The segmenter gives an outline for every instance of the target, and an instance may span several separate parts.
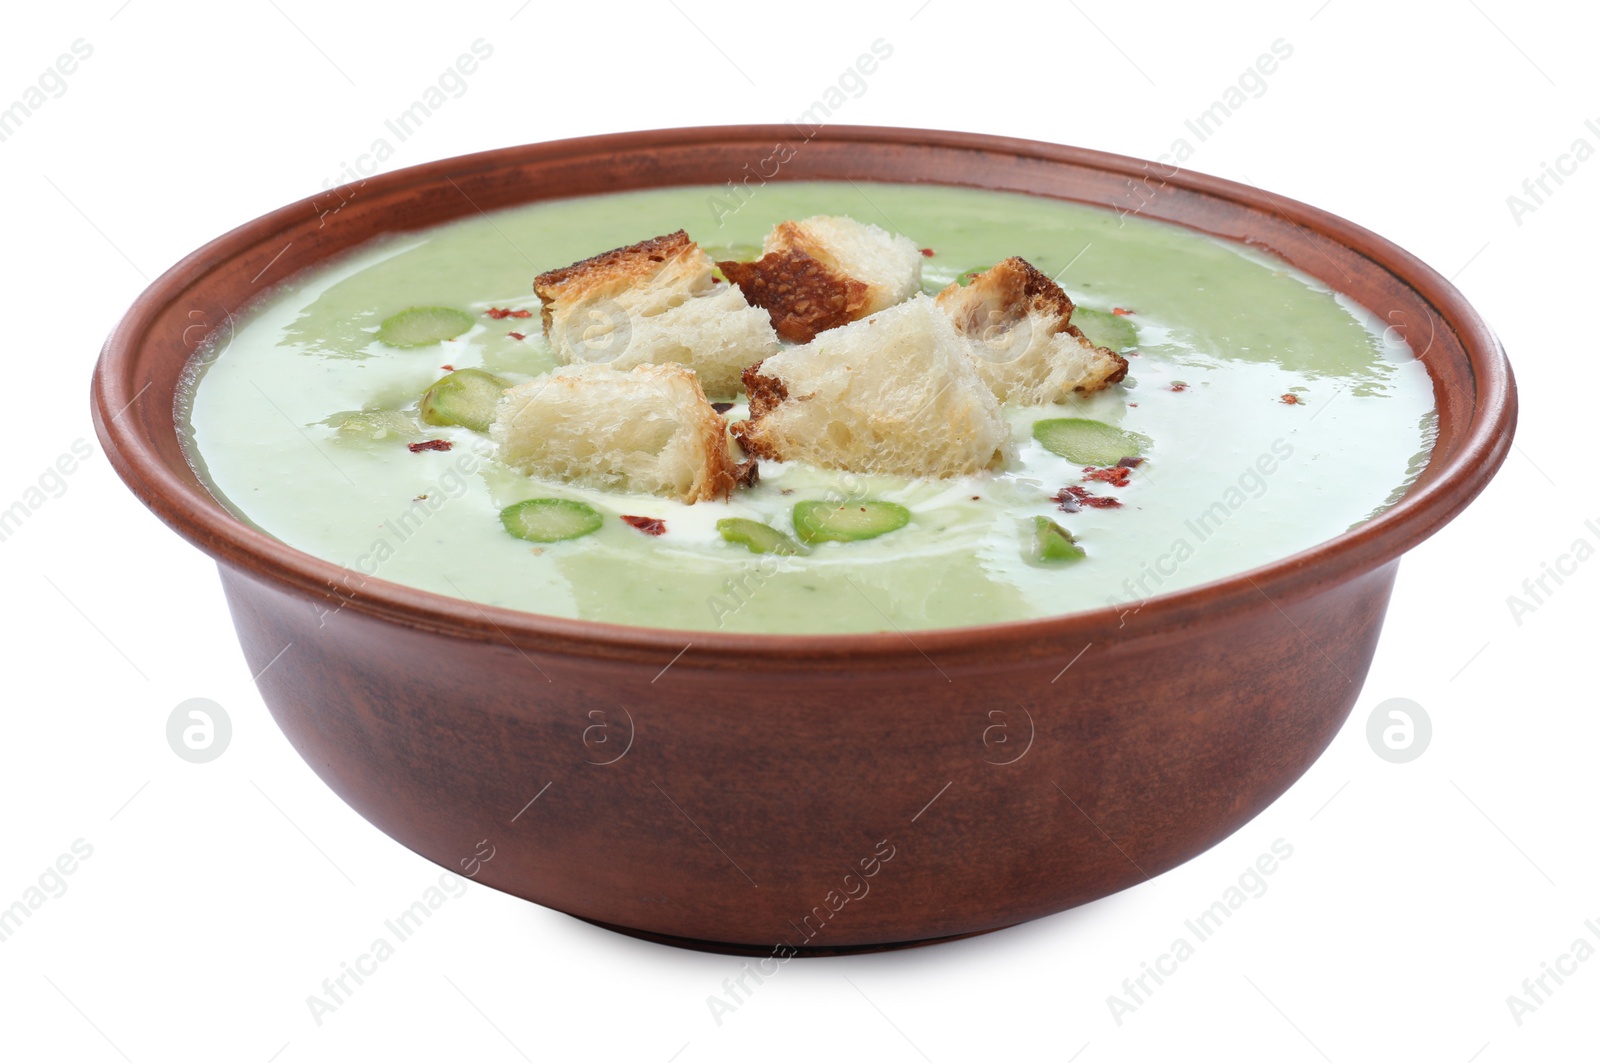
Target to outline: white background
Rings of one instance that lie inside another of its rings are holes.
[[[1593,11],[1505,0],[1431,4],[1341,0],[1222,5],[1069,2],[1025,10],[948,0],[790,5],[493,3],[344,5],[258,0],[225,5],[103,1],[13,9],[0,42],[0,107],[82,37],[94,54],[0,145],[7,314],[2,509],[90,431],[86,390],[98,344],[140,289],[188,251],[237,224],[322,188],[479,37],[494,54],[384,168],[517,143],[633,128],[792,120],[878,37],[894,49],[838,122],[968,129],[1158,156],[1279,37],[1294,54],[1188,163],[1330,209],[1397,241],[1457,283],[1501,334],[1521,381],[1522,425],[1501,476],[1467,513],[1406,559],[1373,670],[1350,723],[1299,785],[1224,844],[1159,879],[1080,909],[977,940],[896,954],[789,964],[719,1025],[705,1003],[741,961],[641,944],[471,884],[320,1026],[305,1003],[439,875],[344,807],[295,755],[266,714],[234,641],[211,563],[148,515],[95,452],[0,549],[5,591],[5,707],[0,745],[0,907],[18,899],[79,838],[94,852],[0,949],[0,1057],[89,1060],[606,1059],[1165,1060],[1176,1058],[1489,1061],[1594,1058],[1600,958],[1584,963],[1518,1024],[1506,999],[1583,937],[1600,948],[1600,860],[1594,850],[1598,561],[1588,561],[1518,624],[1506,597],[1595,530],[1593,278],[1600,161],[1587,161],[1519,224],[1506,199],[1581,138],[1600,149]],[[1106,1002],[1280,837],[1294,854],[1194,957],[1119,1025]],[[232,716],[232,745],[212,764],[184,763],[166,745],[167,715],[189,697],[213,698]],[[1414,698],[1433,719],[1432,745],[1408,765],[1380,760],[1364,737],[1367,714],[1390,697]]]

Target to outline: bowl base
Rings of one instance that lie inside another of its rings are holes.
[[[758,945],[704,940],[657,933],[580,917],[572,917],[609,931],[658,944],[695,951],[742,956],[768,956],[774,953],[774,944]],[[908,941],[849,945],[793,947],[795,957],[820,957],[858,955],[910,949],[956,941],[991,933],[1010,927],[996,927],[988,930]]]

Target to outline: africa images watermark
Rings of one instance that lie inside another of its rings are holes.
[[[95,848],[83,838],[77,838],[71,844],[68,851],[62,853],[37,876],[36,883],[25,888],[18,900],[0,910],[0,944],[9,941],[33,915],[49,901],[63,897],[68,889],[67,877],[75,873],[83,862],[93,856]]]
[[[169,746],[179,758],[194,764],[205,764],[217,759],[227,750],[232,738],[231,718],[223,707],[211,699],[191,698],[177,705],[168,717],[165,730]]]
[[[1600,924],[1594,919],[1585,920],[1584,928],[1593,938],[1581,935],[1575,938],[1567,950],[1556,957],[1554,962],[1541,961],[1539,974],[1523,979],[1520,993],[1507,994],[1506,1003],[1511,1017],[1518,1027],[1522,1026],[1526,1016],[1535,1012],[1542,1006],[1549,1003],[1556,990],[1565,984],[1566,978],[1578,973],[1580,964],[1585,963],[1597,954],[1595,942],[1600,942]]]
[[[800,551],[797,545],[785,543],[759,555],[739,572],[722,580],[722,593],[707,596],[707,607],[717,628],[722,629],[729,618],[750,602],[769,580],[792,568],[789,563]],[[822,500],[831,505],[842,505],[867,495],[864,481],[856,473],[847,471],[841,478],[839,486],[824,492]]]
[[[1204,544],[1221,533],[1232,515],[1264,496],[1270,488],[1269,479],[1295,454],[1295,447],[1280,436],[1235,478],[1235,483],[1227,487],[1220,496],[1184,523],[1184,534],[1178,535],[1168,549],[1151,561],[1142,562],[1138,574],[1126,578],[1123,583],[1124,598],[1112,594],[1105,604],[1121,611],[1122,619],[1136,613],[1170,581]]]
[[[339,604],[323,603],[316,606],[320,627],[359,595],[369,577],[376,577],[383,564],[394,556],[402,545],[421,532],[427,521],[447,504],[466,495],[470,488],[469,477],[477,470],[483,459],[469,450],[458,455],[406,509],[380,524],[380,532],[366,550],[351,563],[344,565],[345,572],[338,581],[330,581],[327,586]]]
[[[1596,149],[1589,137],[1580,135],[1573,140],[1567,151],[1556,156],[1554,163],[1541,161],[1539,173],[1523,180],[1519,194],[1514,193],[1506,197],[1506,205],[1515,224],[1520,227],[1525,223],[1526,216],[1534,213],[1548,202],[1565,182],[1566,178],[1574,176],[1580,167],[1595,155]],[[1591,117],[1585,121],[1585,131],[1600,141],[1600,122]]]
[[[1293,44],[1281,37],[1274,40],[1271,45],[1206,107],[1193,117],[1184,119],[1185,134],[1174,139],[1168,151],[1145,163],[1143,178],[1127,178],[1125,195],[1127,206],[1116,206],[1120,223],[1129,216],[1141,213],[1167,181],[1178,173],[1180,166],[1195,155],[1196,147],[1216,134],[1224,124],[1252,100],[1263,97],[1270,87],[1268,79],[1294,54]]]
[[[462,878],[446,870],[438,876],[437,885],[428,885],[416,901],[383,923],[384,933],[378,934],[365,951],[357,955],[353,961],[340,961],[340,972],[323,980],[320,993],[307,994],[306,1002],[310,1015],[317,1026],[321,1026],[327,1017],[349,1001],[356,991],[386,963],[395,956],[400,945],[411,939],[448,900],[461,898],[466,892],[466,884]]]
[[[1540,573],[1522,580],[1521,595],[1514,593],[1507,596],[1506,603],[1512,619],[1518,627],[1522,626],[1525,617],[1541,608],[1566,581],[1578,573],[1579,566],[1595,556],[1600,538],[1600,521],[1589,519],[1583,524],[1586,534],[1576,537],[1567,550],[1550,560],[1541,561]]]
[[[707,607],[717,628],[722,629],[730,617],[748,604],[770,579],[791,568],[789,563],[799,552],[788,544],[781,544],[773,549],[759,555],[739,572],[723,579],[722,593],[708,596]]]
[[[859,99],[869,88],[867,79],[877,72],[880,64],[893,56],[894,48],[886,39],[879,37],[870,44],[870,51],[861,53],[792,123],[800,135],[795,140],[776,143],[770,152],[754,164],[746,163],[739,178],[726,181],[725,196],[719,193],[708,196],[706,202],[714,221],[719,227],[746,205],[760,187],[777,175],[820,130],[828,124],[849,99]]]
[[[325,193],[313,199],[312,206],[324,224],[355,197],[367,178],[375,174],[384,163],[395,155],[397,146],[408,140],[432,117],[453,100],[462,98],[470,88],[468,80],[494,53],[494,47],[481,37],[471,42],[468,51],[463,52],[417,95],[411,104],[383,123],[384,133],[374,138],[366,151],[357,155],[353,162],[341,161],[339,173],[322,181]]]
[[[774,945],[770,954],[760,959],[755,969],[744,961],[739,975],[725,979],[722,984],[723,995],[709,994],[705,1002],[716,1026],[722,1026],[725,1015],[731,1014],[748,1001],[754,990],[780,969],[781,965],[797,955],[800,945],[808,944],[845,910],[850,901],[863,901],[871,891],[870,882],[896,854],[897,848],[886,838],[877,843],[871,853],[857,861],[857,867],[844,871],[837,886],[828,889],[820,901],[796,921],[790,919],[789,926],[795,931],[796,939],[791,940],[787,933]],[[753,979],[755,986],[746,984]]]
[[[84,438],[78,438],[72,442],[68,450],[60,455],[36,477],[34,483],[27,487],[18,498],[0,512],[0,544],[15,536],[26,521],[49,501],[62,497],[69,488],[68,478],[76,473],[81,463],[93,456],[94,450]]]
[[[93,45],[80,37],[71,42],[68,52],[61,53],[53,63],[42,71],[33,83],[26,86],[18,93],[18,98],[0,109],[0,144],[14,137],[23,125],[52,99],[58,99],[65,95],[69,87],[67,79],[79,69],[80,64],[94,55]]]
[[[1237,877],[1236,884],[1228,886],[1217,900],[1183,924],[1187,933],[1176,936],[1167,949],[1150,961],[1141,961],[1139,973],[1124,979],[1121,986],[1122,992],[1108,995],[1106,1002],[1111,1015],[1117,1026],[1122,1026],[1125,1017],[1149,1002],[1155,991],[1180,970],[1180,966],[1197,954],[1198,946],[1211,939],[1249,900],[1262,898],[1268,890],[1267,878],[1275,873],[1294,853],[1293,845],[1281,837],[1271,843],[1268,853],[1263,853]]]

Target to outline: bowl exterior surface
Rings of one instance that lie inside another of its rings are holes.
[[[926,659],[893,671],[818,665],[729,666],[686,641],[682,656],[635,662],[583,661],[530,644],[454,638],[311,602],[224,566],[221,574],[247,659],[278,724],[308,763],[351,807],[412,850],[483,883],[570,914],[645,934],[757,953],[880,946],[983,932],[1059,911],[1141,882],[1202,852],[1254,817],[1301,775],[1334,736],[1355,701],[1377,641],[1396,563],[1279,611],[1271,601],[1222,621],[1091,645],[1064,643],[1031,664]]]

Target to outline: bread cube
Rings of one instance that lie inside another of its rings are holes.
[[[767,309],[778,335],[793,342],[807,343],[816,335],[900,303],[920,290],[922,254],[915,244],[907,238],[845,216],[819,215],[799,221],[782,221],[765,239],[763,257],[752,262],[718,262],[723,274],[741,289],[748,302]]]
[[[1009,453],[1009,430],[993,395],[976,372],[964,340],[933,300],[920,294],[909,301],[824,333],[809,343],[782,351],[744,373],[752,417],[734,424],[733,433],[748,453],[758,457],[862,472],[938,478],[974,473],[1000,465]]]
[[[948,314],[963,338],[975,369],[999,401],[1031,405],[1066,402],[1074,393],[1095,392],[1123,380],[1129,368],[1126,359],[1106,348],[1096,347],[1069,321],[1075,307],[1063,289],[1021,257],[1011,257],[977,276],[965,287],[953,283],[938,294],[936,303]]]
[[[725,419],[712,408],[693,372],[678,364],[642,364],[626,372],[603,365],[570,366],[507,390],[498,404],[490,432],[502,462],[536,478],[575,483],[616,491],[654,494],[690,504],[728,496],[746,474],[731,458]]]
[[[729,397],[738,390],[741,371],[778,350],[777,338],[763,309],[751,307],[737,287],[715,281],[712,259],[681,230],[589,258],[537,276],[534,287],[542,302],[543,329],[557,355],[567,364],[604,364],[623,371],[641,364],[679,363],[695,371],[705,392]]]

